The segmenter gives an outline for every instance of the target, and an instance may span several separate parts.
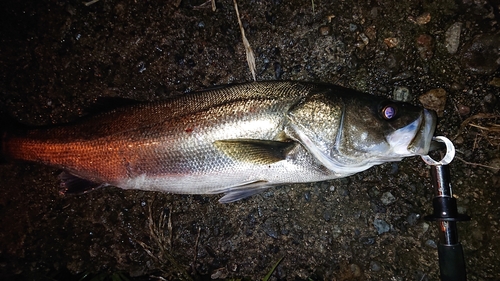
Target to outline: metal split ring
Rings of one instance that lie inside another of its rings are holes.
[[[444,143],[446,146],[446,153],[444,157],[439,161],[436,161],[433,159],[428,155],[422,155],[421,157],[424,162],[429,165],[435,165],[433,166],[442,165],[447,165],[454,159],[455,153],[455,148],[453,144],[448,138],[441,136],[435,136],[437,137],[433,137],[433,140]]]

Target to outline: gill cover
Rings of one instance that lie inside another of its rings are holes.
[[[347,175],[367,169],[374,165],[389,161],[396,161],[408,156],[427,153],[435,126],[435,117],[431,112],[407,103],[397,102],[337,86],[328,86],[307,97],[289,110],[288,115],[289,122],[285,130],[289,136],[302,144],[322,165],[340,175]]]

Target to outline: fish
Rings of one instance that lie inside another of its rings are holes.
[[[98,187],[113,186],[125,189],[157,191],[181,194],[225,194],[218,200],[222,203],[233,202],[261,192],[270,187],[298,183],[318,182],[349,176],[379,164],[428,153],[436,125],[436,115],[433,111],[407,103],[395,101],[332,84],[288,81],[264,81],[229,85],[174,96],[161,101],[140,103],[120,107],[65,124],[37,128],[8,130],[2,134],[1,145],[3,159],[40,163],[62,170],[60,177],[62,190],[92,190]]]

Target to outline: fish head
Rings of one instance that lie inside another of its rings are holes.
[[[371,158],[375,161],[385,162],[416,155],[426,155],[429,150],[436,124],[436,114],[432,111],[407,103],[394,101],[374,96],[364,95],[357,98],[353,97],[344,98],[345,108],[343,115],[343,123],[337,139],[337,148],[340,152],[357,158],[362,157]]]
[[[430,147],[436,124],[436,114],[432,111],[408,103],[389,100],[384,98],[343,88],[336,88],[326,93],[313,95],[294,108],[289,114],[295,138],[324,166],[342,176],[365,170],[374,165],[392,161],[398,161],[405,157],[417,155],[426,155]]]

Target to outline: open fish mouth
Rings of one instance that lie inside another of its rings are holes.
[[[435,112],[430,110],[424,109],[422,114],[420,118],[419,117],[420,123],[418,129],[414,137],[409,144],[407,148],[408,152],[409,152],[415,155],[427,155],[429,151],[434,133],[436,126],[436,116]]]
[[[430,148],[432,139],[436,125],[436,116],[434,112],[426,109],[424,109],[417,119],[408,125],[393,132],[387,136],[387,141],[391,148],[393,156],[402,157],[417,155],[427,155]]]

